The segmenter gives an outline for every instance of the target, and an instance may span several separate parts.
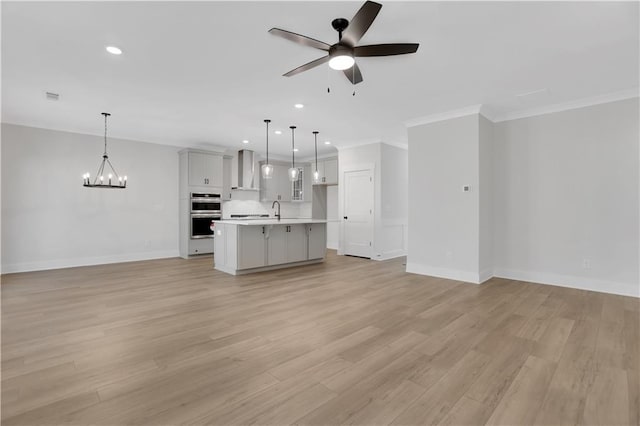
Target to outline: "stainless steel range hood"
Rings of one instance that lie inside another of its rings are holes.
[[[240,190],[246,190],[255,191],[259,190],[258,181],[258,174],[257,172],[258,168],[256,164],[254,152],[250,150],[239,150],[236,157],[238,178],[237,185],[231,189]]]

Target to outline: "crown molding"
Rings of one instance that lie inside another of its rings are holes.
[[[362,146],[377,144],[383,142],[379,139],[375,138],[371,139],[368,139],[340,145],[341,146],[335,145],[334,145],[338,151],[340,151],[354,148]]]
[[[407,127],[412,127],[457,118],[480,113],[482,108],[482,104],[479,104],[470,106],[441,113],[433,114],[412,119],[405,121],[404,124]]]
[[[635,88],[619,91],[606,94],[579,99],[571,101],[533,108],[502,113],[497,113],[486,105],[482,104],[473,105],[462,108],[449,111],[416,118],[405,121],[404,124],[408,128],[471,115],[478,114],[495,123],[530,117],[580,108],[639,97],[640,95],[639,88]]]
[[[501,114],[495,117],[492,121],[496,122],[500,122],[513,120],[530,117],[580,108],[639,97],[639,92],[638,88],[634,88],[602,95],[579,99],[572,101],[524,110],[514,111]]]
[[[405,150],[408,150],[408,143],[400,142],[380,142],[383,144],[391,146],[397,148]]]
[[[336,147],[339,151],[346,150],[359,147],[370,145],[382,144],[402,149],[408,150],[408,143],[402,142],[396,142],[382,141],[378,139],[372,139],[368,140],[364,140],[352,143],[347,145],[343,145],[339,147],[337,145]]]

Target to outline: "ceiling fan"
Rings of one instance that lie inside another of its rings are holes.
[[[357,84],[363,81],[361,72],[355,61],[354,57],[369,57],[398,55],[415,53],[420,45],[416,43],[406,43],[380,44],[360,46],[355,46],[372,24],[383,5],[372,1],[366,1],[350,22],[344,18],[337,18],[332,21],[332,26],[338,33],[338,42],[332,45],[323,42],[303,35],[277,28],[269,29],[270,33],[294,42],[328,52],[327,55],[300,66],[284,74],[288,77],[298,74],[328,62],[330,67],[337,70],[342,70],[352,84]]]

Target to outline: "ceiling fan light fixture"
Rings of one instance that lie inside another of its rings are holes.
[[[330,67],[335,70],[345,70],[350,68],[354,65],[355,61],[353,57],[348,55],[339,55],[331,58],[329,62]]]
[[[122,50],[119,48],[115,46],[106,46],[105,49],[108,52],[114,55],[118,55],[122,54]]]

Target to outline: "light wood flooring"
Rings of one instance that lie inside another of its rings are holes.
[[[73,424],[146,425],[192,424],[358,424],[362,425],[567,424],[639,424],[639,299],[497,279],[479,286],[404,273],[403,259],[380,262],[337,256],[332,251],[324,264],[237,277],[213,271],[211,257],[192,260],[170,259],[9,275],[2,276],[2,425]]]

